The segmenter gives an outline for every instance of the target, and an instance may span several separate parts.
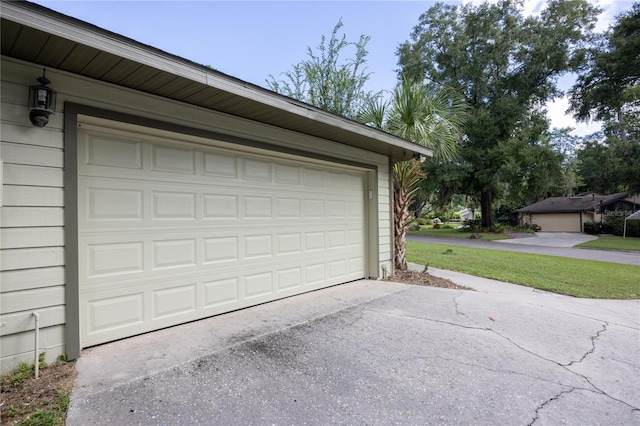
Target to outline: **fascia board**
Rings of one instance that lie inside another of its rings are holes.
[[[65,19],[64,15],[55,16],[44,7],[44,12],[29,6],[28,2],[21,3],[2,2],[1,14],[6,19],[93,48],[208,86],[284,111],[385,143],[385,144],[427,157],[433,156],[433,151],[427,148],[379,130],[324,111],[290,98],[275,93],[246,82],[215,72],[208,71],[205,67],[122,36],[72,18]]]

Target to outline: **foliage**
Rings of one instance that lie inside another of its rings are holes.
[[[358,115],[358,121],[383,130],[431,149],[435,159],[446,159],[455,157],[461,133],[467,118],[467,106],[458,93],[449,88],[413,82],[403,77],[401,82],[394,88],[390,102],[379,99],[373,99],[366,103]]]
[[[584,232],[591,235],[610,234],[612,233],[612,227],[606,223],[602,222],[594,221],[584,222]]]
[[[606,194],[628,191],[633,192],[640,192],[640,127],[629,129],[627,140],[623,140],[616,136],[609,133],[599,133],[585,139],[583,147],[577,151],[577,169],[583,183],[579,186],[580,191],[593,191]]]
[[[514,226],[518,226],[518,214],[515,208],[508,205],[502,205],[496,210],[495,215],[495,219],[498,224]]]
[[[395,88],[390,102],[374,100],[366,104],[358,117],[361,122],[384,130],[432,149],[436,159],[446,159],[455,154],[466,117],[466,106],[454,91],[413,82],[403,79]],[[416,161],[395,163],[393,169],[394,193],[394,267],[401,270],[406,269],[405,249],[407,228],[415,217],[415,208],[411,209],[425,174],[420,163]]]
[[[438,228],[434,227],[430,229],[428,228],[422,228],[419,230],[411,230],[407,233],[411,235],[418,235],[448,238],[471,238],[470,234],[476,234],[477,238],[481,238],[484,240],[502,240],[512,238],[506,234],[507,231],[523,233],[524,232],[534,232],[531,230],[527,230],[522,228],[510,227],[503,227],[501,232],[491,232],[491,229],[484,229],[479,226],[473,228],[468,226],[456,228],[450,225],[443,225]],[[498,230],[500,228],[493,228],[494,231]]]
[[[630,10],[618,16],[615,23],[600,39],[593,49],[589,53],[589,65],[585,73],[580,75],[576,84],[570,91],[570,105],[577,118],[610,121],[623,121],[623,115],[639,107],[640,97],[637,92],[637,87],[640,83],[640,57],[638,53],[640,49],[640,3],[636,2]]]
[[[549,147],[541,146],[540,142],[547,123],[542,119],[544,102],[559,93],[556,84],[557,77],[566,72],[577,70],[585,58],[583,44],[590,38],[598,10],[583,0],[552,0],[537,17],[523,18],[521,2],[502,1],[497,4],[484,3],[477,6],[470,4],[461,7],[439,3],[422,15],[411,36],[412,41],[403,43],[398,50],[400,71],[418,81],[426,80],[460,89],[471,109],[471,114],[458,163],[464,163],[466,172],[457,186],[467,194],[479,198],[484,227],[493,224],[492,213],[494,199],[509,189],[515,194],[522,183],[530,186],[536,184],[535,176],[554,176],[557,159],[547,153]],[[526,176],[520,176],[517,171],[527,165],[543,165],[540,170],[528,170]],[[545,196],[541,188],[536,187],[531,190]]]
[[[617,17],[615,22],[590,51],[588,65],[570,92],[571,98],[571,108],[576,118],[584,120],[595,119],[604,121],[602,132],[592,135],[586,139],[583,148],[577,152],[578,164],[578,172],[582,177],[581,191],[591,190],[604,193],[614,193],[623,191],[640,192],[640,54],[640,3],[635,3],[630,9]]]
[[[407,246],[407,256],[409,261],[419,264],[428,264],[433,267],[457,271],[473,275],[527,286],[539,289],[578,297],[612,299],[640,299],[640,292],[636,279],[640,274],[640,266],[629,265],[544,255],[433,244],[409,242]]]
[[[430,219],[426,218],[421,218],[417,219],[417,221],[419,224],[424,226],[428,225],[432,225],[432,221]]]
[[[35,379],[33,363],[22,363],[12,372],[2,376],[0,384],[3,404],[0,404],[0,416],[3,424],[38,425],[60,425],[64,424],[75,372],[74,363],[59,362],[52,364],[41,364],[39,379]]]
[[[617,236],[624,236],[624,222],[625,216],[607,216],[605,219],[605,223],[608,228],[611,232],[607,232]],[[627,220],[626,237],[640,237],[640,221],[634,220]]]
[[[362,34],[357,42],[347,41],[345,33],[340,37],[339,32],[343,26],[341,19],[334,28],[328,41],[322,36],[320,44],[315,52],[308,46],[307,51],[308,59],[301,61],[294,65],[291,70],[282,73],[284,80],[276,80],[272,74],[266,81],[268,88],[276,92],[302,101],[342,116],[353,119],[365,103],[379,96],[363,89],[370,76],[366,71],[366,57],[368,53],[365,47],[371,38]],[[355,48],[354,56],[342,60],[341,55],[349,48]]]

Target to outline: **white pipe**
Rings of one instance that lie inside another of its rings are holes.
[[[35,312],[33,312],[33,314],[35,318],[35,337],[34,362],[35,378],[37,379],[39,375],[39,319],[39,314]]]

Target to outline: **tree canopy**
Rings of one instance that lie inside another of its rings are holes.
[[[640,3],[635,3],[629,10],[619,15],[615,22],[590,51],[590,60],[571,91],[571,108],[576,118],[586,120],[591,119],[604,120],[603,131],[586,139],[577,154],[578,162],[578,171],[582,179],[582,189],[608,193],[627,191],[640,192]]]
[[[462,6],[438,3],[421,16],[411,35],[411,40],[400,45],[398,52],[400,72],[417,81],[425,81],[459,89],[470,107],[470,117],[458,160],[467,172],[458,186],[469,195],[479,198],[484,226],[492,226],[492,209],[494,200],[504,188],[505,178],[511,169],[524,168],[530,163],[542,158],[547,147],[541,146],[541,137],[549,126],[543,118],[545,102],[560,93],[556,79],[566,72],[578,70],[587,56],[586,44],[591,38],[598,9],[583,0],[552,0],[538,16],[524,17],[522,2],[504,0],[496,4],[484,3],[476,6],[469,4]],[[519,157],[525,147],[530,155]]]
[[[361,122],[381,129],[432,149],[436,160],[447,161],[455,156],[467,116],[467,107],[459,94],[449,89],[411,81],[405,78],[395,87],[390,100],[374,99],[367,103],[357,117]],[[393,164],[394,234],[394,266],[399,269],[407,269],[405,251],[407,230],[414,218],[410,207],[420,189],[420,185],[427,177],[418,161],[405,161]]]
[[[277,81],[271,74],[266,81],[268,88],[276,92],[302,101],[342,116],[353,119],[368,100],[378,95],[363,89],[370,76],[366,68],[366,57],[368,53],[365,47],[371,38],[362,34],[357,42],[347,41],[345,34],[339,34],[343,24],[341,18],[334,28],[329,39],[322,35],[320,44],[315,52],[311,47],[307,47],[307,54],[308,58],[293,65],[292,69],[281,73],[285,78]],[[344,57],[350,48],[354,49],[353,56]]]

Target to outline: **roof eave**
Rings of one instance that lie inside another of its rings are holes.
[[[349,144],[350,137],[368,138],[372,142],[369,148],[373,151],[387,155],[394,161],[406,160],[418,156],[429,157],[433,155],[432,150],[382,131],[325,111],[315,107],[232,77],[204,66],[125,37],[32,3],[24,2],[3,2],[1,12],[2,18],[109,54],[191,81],[206,87],[212,87],[242,99],[254,101],[265,107],[333,128],[341,130],[340,142]],[[182,101],[178,96],[170,98]],[[292,124],[291,130],[296,130]]]

